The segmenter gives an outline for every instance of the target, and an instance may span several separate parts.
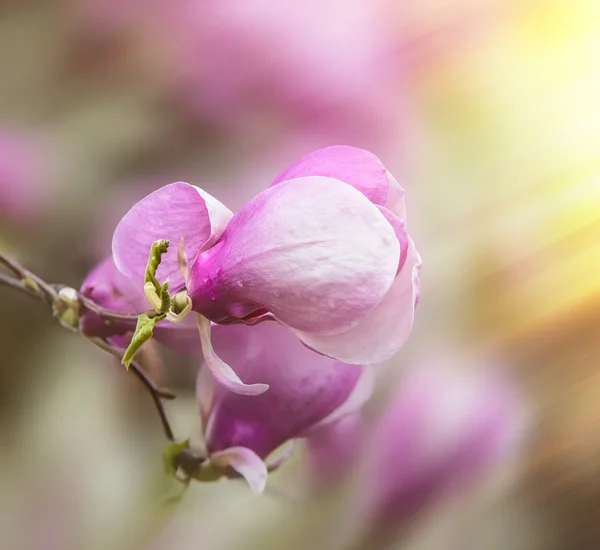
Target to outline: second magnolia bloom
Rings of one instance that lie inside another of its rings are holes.
[[[352,364],[372,364],[385,360],[399,350],[411,331],[419,289],[420,258],[406,230],[406,213],[403,190],[374,155],[356,148],[339,146],[320,150],[305,156],[277,177],[270,188],[259,194],[234,215],[220,203],[200,189],[185,183],[171,184],[156,191],[135,205],[117,227],[113,241],[114,262],[122,272],[134,279],[142,279],[150,245],[157,239],[184,240],[186,252],[192,266],[187,286],[195,310],[215,323],[223,324],[240,323],[251,324],[263,319],[274,319],[294,332],[306,345],[330,357]],[[170,278],[172,287],[184,284],[177,270],[176,252],[171,249],[159,271],[159,275]]]

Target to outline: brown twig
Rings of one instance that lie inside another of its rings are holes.
[[[174,435],[161,399],[174,399],[175,395],[168,390],[159,388],[155,383],[145,372],[137,362],[133,361],[130,366],[132,371],[145,386],[148,390],[152,398],[160,418],[166,437],[169,441],[174,441]],[[85,337],[91,342],[100,349],[114,356],[120,360],[123,354],[123,350],[119,349],[103,339],[97,338]]]
[[[19,280],[1,272],[0,273],[0,285],[7,286],[19,290],[24,293],[32,297],[38,298],[39,296],[33,293],[31,289],[27,287]]]
[[[77,294],[81,304],[85,309],[100,316],[106,320],[119,321],[132,321],[134,324],[141,313],[124,313],[102,307],[89,298],[81,294]],[[148,310],[150,311],[143,312],[150,318],[156,317],[158,313],[154,310]]]
[[[0,272],[0,284],[20,291],[30,296],[41,299],[53,307],[60,301],[59,292],[65,285],[52,285],[46,282],[36,275],[26,269],[13,259],[0,252],[0,261],[14,276]],[[132,371],[147,389],[154,403],[160,418],[166,438],[170,441],[174,441],[174,435],[161,399],[174,399],[175,395],[167,389],[159,388],[135,360],[130,366]],[[133,313],[125,313],[109,310],[97,304],[93,300],[78,293],[78,299],[84,309],[95,313],[107,320],[136,322],[139,314]],[[119,359],[123,356],[124,351],[119,348],[100,338],[91,337],[84,335],[87,339],[97,347]],[[146,312],[149,317],[156,317],[156,311]]]
[[[0,252],[0,263],[4,264],[25,286],[28,286],[25,281],[30,281],[31,293],[34,293],[34,289],[37,287],[41,296],[47,303],[52,304],[58,299],[58,292],[50,285],[33,273],[26,269],[13,259],[6,255]]]

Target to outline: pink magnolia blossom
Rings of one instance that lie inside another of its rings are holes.
[[[352,424],[347,424],[342,430],[351,431],[340,438],[334,433],[341,428],[334,424],[315,434],[318,440],[308,446],[314,470],[318,471],[317,461],[324,463],[337,460],[341,453],[357,458],[361,456],[357,449],[366,450],[362,481],[354,511],[360,516],[361,521],[377,531],[398,527],[444,495],[471,485],[505,464],[517,451],[523,439],[526,418],[522,401],[507,380],[496,372],[468,373],[441,367],[437,358],[434,364],[418,364],[407,373],[380,419],[369,429],[357,424],[352,438]],[[327,438],[327,430],[334,430],[333,434]]]
[[[101,2],[97,0],[83,0],[74,15],[91,31],[135,31],[157,75],[171,95],[195,118],[215,124],[221,128],[253,131],[257,121],[274,119],[309,128],[318,133],[365,143],[382,142],[394,127],[389,120],[397,117],[401,100],[397,85],[402,75],[401,56],[397,56],[399,31],[386,24],[386,11],[382,5],[365,0],[287,0],[255,0],[250,4],[244,0],[130,0]],[[147,54],[149,45],[155,48],[151,57]]]
[[[299,340],[277,323],[264,323],[253,326],[235,325],[214,327],[212,335],[215,351],[232,366],[246,384],[269,383],[269,391],[260,395],[250,396],[230,392],[201,370],[198,377],[197,394],[204,425],[204,437],[209,457],[215,457],[221,469],[228,465],[248,479],[253,489],[260,492],[264,486],[267,470],[279,465],[283,459],[267,459],[272,452],[283,445],[308,434],[320,426],[337,420],[358,409],[371,394],[371,372],[360,366],[344,364],[313,352],[301,344]],[[235,456],[236,464],[228,463],[229,456]]]
[[[176,252],[170,250],[158,272],[159,280],[170,279],[172,289],[186,284],[195,311],[199,313],[203,347],[209,368],[234,391],[260,391],[248,389],[224,362],[215,357],[210,345],[210,321],[221,324],[250,323],[271,318],[286,326],[308,346],[325,355],[351,364],[374,364],[389,358],[401,348],[410,334],[419,293],[420,258],[406,230],[406,212],[403,190],[374,155],[351,147],[330,147],[305,156],[277,177],[272,186],[259,194],[234,215],[215,199],[196,187],[180,182],[163,187],[136,204],[120,222],[113,237],[113,256],[118,269],[132,280],[142,281],[151,244],[159,238],[177,243],[183,237],[191,268],[186,281],[179,272]]]
[[[372,444],[376,454],[372,467],[373,476],[369,482],[371,511],[380,519],[395,522],[413,514],[445,491],[476,480],[487,473],[513,450],[521,431],[521,408],[514,391],[504,379],[492,374],[468,374],[424,367],[414,370],[400,386],[399,391],[378,425]]]

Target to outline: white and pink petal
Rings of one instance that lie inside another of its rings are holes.
[[[385,206],[388,198],[388,181],[385,168],[379,159],[373,154],[366,150],[348,146],[330,146],[312,152],[304,156],[287,168],[277,176],[271,185],[275,185],[291,179],[312,176],[324,176],[336,179],[354,187],[366,196],[374,204]]]
[[[401,248],[394,229],[383,214],[361,193],[341,181],[321,176],[313,176],[286,181],[270,188],[257,196],[232,219],[218,244],[200,256],[192,268],[189,288],[195,309],[217,322],[233,317],[240,319],[258,310],[270,311],[281,322],[296,329],[317,334],[333,334],[345,331],[363,320],[387,293],[395,277],[401,254]]]
[[[347,363],[369,365],[384,361],[399,351],[409,337],[414,321],[415,308],[418,302],[420,292],[419,275],[421,267],[421,259],[411,239],[409,238],[407,258],[401,271],[397,276],[389,291],[378,305],[361,322],[345,332],[332,335],[320,335],[306,331],[292,330],[306,345],[319,352]]]
[[[184,282],[178,267],[177,246],[181,238],[184,237],[186,255],[191,259],[195,258],[200,251],[215,242],[224,230],[228,221],[233,215],[227,208],[201,189],[183,182],[177,182],[165,186],[152,193],[134,205],[119,223],[114,233],[112,247],[115,263],[121,272],[132,279],[143,280],[152,243],[163,238],[171,242],[171,248],[163,257],[157,272],[157,278],[161,281],[169,279],[172,288],[183,286]]]

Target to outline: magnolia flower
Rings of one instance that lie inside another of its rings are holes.
[[[377,426],[370,442],[371,459],[365,479],[366,486],[360,497],[369,520],[391,527],[402,523],[449,490],[456,490],[480,479],[509,458],[521,440],[523,424],[523,409],[512,387],[496,373],[459,373],[449,369],[435,368],[420,365],[405,378]]]
[[[120,30],[139,39],[132,42],[143,48],[144,58],[152,61],[152,69],[178,102],[194,117],[240,133],[241,128],[249,129],[254,135],[258,119],[275,119],[312,129],[315,134],[382,142],[395,126],[388,121],[397,116],[401,100],[397,85],[402,73],[402,56],[398,54],[398,31],[385,26],[385,9],[367,0],[287,0],[254,0],[250,7],[245,0],[126,0],[116,1],[80,0],[72,15],[90,33]],[[148,55],[148,47],[155,48],[159,55]]]
[[[448,357],[429,364],[415,364],[401,380],[387,407],[378,419],[368,421],[360,411],[311,432],[307,440],[307,462],[311,477],[319,489],[328,489],[356,474],[355,495],[342,512],[339,537],[352,542],[351,548],[383,548],[396,539],[398,532],[427,507],[435,505],[440,498],[470,487],[508,464],[518,451],[523,440],[526,418],[522,401],[507,380],[495,372],[462,372],[439,366],[448,362]]]
[[[209,367],[220,380],[234,391],[257,392],[266,390],[264,386],[248,388],[228,365],[216,357],[210,346],[210,321],[221,324],[242,323],[250,324],[273,319],[286,326],[308,346],[324,355],[352,364],[374,364],[389,358],[401,348],[411,331],[419,290],[420,258],[406,230],[406,214],[403,190],[374,155],[352,147],[330,147],[305,156],[277,177],[272,186],[258,195],[234,215],[220,203],[197,187],[181,182],[165,186],[136,204],[120,222],[113,237],[113,256],[118,269],[132,280],[143,281],[150,245],[159,238],[179,242],[182,237],[190,268],[185,277],[181,274],[177,254],[168,252],[157,274],[160,280],[170,279],[171,288],[186,285],[198,317],[203,350]]]
[[[208,468],[219,475],[227,474],[229,466],[245,477],[254,491],[261,492],[264,488],[267,471],[280,465],[289,453],[278,459],[267,459],[276,449],[354,411],[362,405],[371,394],[371,371],[359,366],[344,364],[311,351],[281,325],[272,322],[250,326],[238,325],[214,327],[212,335],[215,351],[232,366],[243,381],[249,384],[260,382],[270,384],[269,392],[256,396],[241,395],[229,391],[201,370],[198,377],[197,394],[203,421],[204,437],[209,457]]]

